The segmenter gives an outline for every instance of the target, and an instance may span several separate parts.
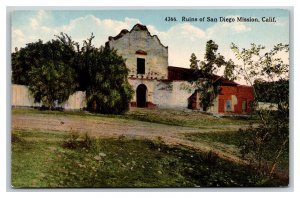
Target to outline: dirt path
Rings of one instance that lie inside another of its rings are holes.
[[[204,142],[195,142],[187,140],[184,136],[185,134],[194,133],[206,133],[219,131],[223,131],[227,128],[231,130],[240,128],[237,126],[221,126],[217,127],[200,129],[197,128],[174,126],[140,121],[116,118],[100,117],[91,117],[55,115],[39,114],[13,114],[12,119],[12,129],[42,129],[52,131],[70,131],[87,133],[92,136],[103,137],[117,137],[124,136],[134,138],[144,138],[154,140],[160,140],[169,145],[179,145],[203,151],[212,151],[219,155],[222,158],[241,163],[245,163],[237,155],[237,150],[229,145],[218,143]]]

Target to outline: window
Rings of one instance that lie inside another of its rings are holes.
[[[145,74],[145,59],[141,58],[137,58],[137,74]]]

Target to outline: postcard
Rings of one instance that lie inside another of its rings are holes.
[[[289,33],[290,11],[285,9],[160,9],[147,9],[49,10],[27,10],[10,11],[11,26],[11,187],[16,188],[191,188],[224,187],[289,187]]]

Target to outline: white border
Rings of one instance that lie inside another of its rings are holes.
[[[202,2],[185,0],[154,0],[144,3],[140,0],[107,0],[103,2],[99,0],[86,0],[82,1],[66,0],[6,0],[2,0],[0,13],[1,19],[0,23],[2,26],[1,31],[1,45],[0,72],[1,76],[0,81],[1,93],[7,93],[1,97],[0,96],[1,128],[2,135],[0,138],[0,154],[1,158],[0,169],[0,181],[1,193],[7,192],[7,182],[4,178],[6,178],[6,161],[7,137],[4,137],[5,132],[8,128],[7,124],[9,123],[7,119],[11,114],[6,111],[11,107],[6,103],[10,101],[9,94],[10,85],[7,87],[9,72],[5,66],[7,62],[7,56],[6,55],[10,48],[6,45],[10,43],[7,36],[8,28],[11,28],[7,23],[6,6],[31,6],[27,8],[31,10],[33,6],[78,6],[78,10],[82,6],[91,6],[95,8],[94,6],[112,6],[116,5],[121,6],[191,6],[224,6],[225,10],[229,6],[248,6],[254,8],[251,6],[267,6],[268,9],[272,6],[280,7],[285,6],[294,6],[294,19],[299,19],[299,6],[296,4],[300,1],[292,0],[255,0],[251,1],[247,0],[211,0]],[[294,88],[299,84],[297,76],[299,75],[299,55],[295,54],[294,58],[292,53],[291,54],[291,66],[294,62],[295,66],[291,69],[291,73],[296,75],[291,76],[290,96],[292,101],[291,106],[292,108],[293,101],[298,101],[299,99],[299,91],[294,92]],[[283,193],[269,192],[268,195],[273,197],[280,196],[280,197],[288,195],[293,197],[300,192],[299,185],[299,167],[299,155],[295,155],[294,158],[294,176],[295,174],[294,183],[292,190],[296,193]],[[299,105],[295,102],[293,110],[291,107],[290,125],[294,132],[295,131],[293,139],[294,139],[294,149],[296,154],[299,149],[299,136],[297,132],[299,128],[299,123],[297,125]],[[293,35],[300,35],[298,26],[295,26],[291,31],[291,52],[294,51],[299,52],[299,37],[295,37],[293,42]],[[256,192],[248,194],[233,193],[225,194],[223,193],[215,196],[224,196],[226,195],[231,197],[252,196],[258,195]],[[171,196],[173,197],[184,196],[184,193],[174,192],[164,196]],[[26,193],[26,196],[34,197],[39,195],[35,193]],[[146,194],[144,192],[142,196],[157,196],[157,194],[150,193]],[[125,193],[123,192],[121,196],[128,196],[132,197],[133,193]],[[150,191],[150,189],[130,189],[136,191]],[[197,193],[191,193],[187,196],[196,197]],[[244,192],[254,191],[250,189],[241,189]],[[295,22],[291,19],[291,27],[293,27],[293,23],[297,25],[297,21]],[[220,189],[212,189],[208,191],[224,191]],[[229,189],[225,191],[236,191],[239,189]],[[5,196],[11,196],[11,193],[6,193]],[[174,191],[177,189],[170,189],[167,191]],[[268,189],[271,191],[278,191],[275,189]],[[264,188],[258,191],[266,191]],[[196,189],[191,189],[190,191],[196,191]],[[203,194],[210,196],[207,192]],[[124,189],[119,189],[119,191],[124,191]],[[72,192],[70,196],[75,196]],[[158,189],[154,191],[163,191]],[[181,191],[187,191],[185,190],[178,189]],[[80,192],[78,195],[83,196]],[[112,189],[108,191],[116,191]],[[58,193],[59,195],[63,195],[62,193]],[[296,120],[294,123],[292,119]],[[91,195],[98,195],[93,193]]]

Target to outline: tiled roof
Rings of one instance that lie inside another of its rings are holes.
[[[168,79],[171,80],[182,80],[184,81],[193,80],[199,77],[199,73],[197,74],[192,70],[188,68],[184,68],[180,67],[169,66],[168,69]],[[239,84],[231,80],[229,80],[225,78],[222,76],[216,75],[212,75],[211,77],[214,81],[215,82],[220,82],[221,85],[227,85],[234,86],[239,85]]]

